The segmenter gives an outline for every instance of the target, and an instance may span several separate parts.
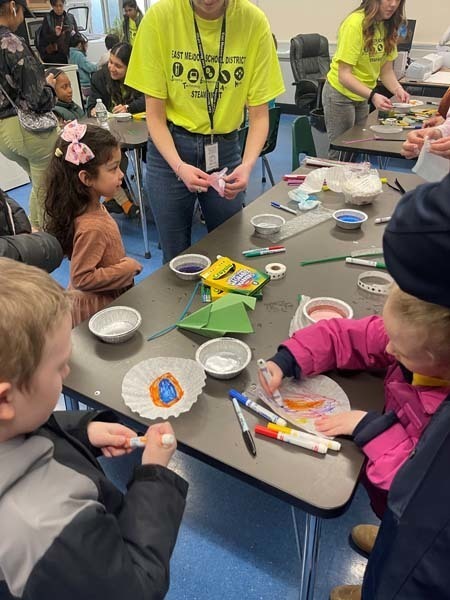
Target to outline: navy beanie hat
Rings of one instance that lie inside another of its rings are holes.
[[[384,234],[383,241],[384,258],[388,270],[401,290],[422,300],[450,308],[450,175],[447,175],[441,182],[421,185],[414,190],[405,194],[398,204]]]

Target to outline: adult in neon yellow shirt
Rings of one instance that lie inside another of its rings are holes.
[[[328,136],[331,143],[341,134],[366,118],[369,112],[369,103],[373,104],[375,108],[388,110],[392,108],[391,100],[375,90],[379,77],[387,89],[394,95],[399,102],[408,102],[409,96],[397,80],[393,68],[393,61],[397,55],[396,45],[398,28],[404,19],[404,10],[405,0],[363,0],[359,8],[348,15],[339,28],[337,47],[323,91],[323,104]],[[330,149],[330,158],[339,158],[339,152]]]
[[[139,26],[142,20],[143,15],[136,2],[136,0],[123,0],[123,14],[124,12],[123,24],[124,40],[132,46],[135,40]]]
[[[209,232],[241,209],[250,173],[265,143],[268,132],[268,102],[285,90],[269,24],[264,14],[248,0],[159,0],[145,15],[137,34],[125,82],[146,94],[147,123],[150,135],[147,158],[147,190],[155,218],[165,263],[190,245],[192,219],[195,203],[198,197]],[[248,106],[249,130],[244,154],[242,158],[237,131],[242,121],[245,106]],[[209,172],[219,171],[228,167],[223,198],[210,184]]]

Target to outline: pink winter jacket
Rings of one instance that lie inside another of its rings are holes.
[[[323,320],[304,329],[299,330],[289,339],[282,343],[294,357],[301,369],[303,375],[312,376],[334,369],[364,370],[374,368],[388,368],[385,380],[385,413],[393,411],[397,417],[389,427],[371,439],[369,435],[361,448],[367,457],[366,475],[370,482],[379,489],[388,490],[397,472],[415,448],[422,433],[427,426],[432,416],[450,392],[450,387],[435,387],[413,386],[405,380],[404,373],[395,358],[386,352],[388,340],[382,317],[372,316],[357,320],[337,319]]]

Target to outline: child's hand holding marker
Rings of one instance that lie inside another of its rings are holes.
[[[87,428],[87,433],[90,443],[95,447],[101,449],[103,456],[110,457],[120,456],[127,453],[131,453],[132,449],[129,444],[129,439],[136,437],[136,432],[129,428],[119,423],[113,423],[92,421]]]
[[[175,435],[172,427],[168,421],[150,426],[145,435],[146,442],[142,458],[142,464],[157,464],[166,467],[168,464],[177,446]]]
[[[257,363],[259,370],[259,378],[261,385],[266,393],[277,402],[276,403],[282,406],[282,398],[278,388],[280,387],[283,377],[283,373],[278,365],[270,361],[267,362],[263,359],[258,359]]]

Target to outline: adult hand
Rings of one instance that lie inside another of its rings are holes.
[[[445,119],[440,115],[436,115],[424,121],[423,126],[425,128],[435,127],[444,123]]]
[[[113,114],[122,113],[128,112],[128,105],[125,105],[121,104],[114,107],[113,106],[112,112]]]
[[[273,394],[280,386],[283,378],[283,373],[280,367],[275,363],[271,361],[267,361],[267,368],[271,376],[271,380],[269,384],[266,381],[260,370],[258,374],[259,380],[260,385],[271,398]]]
[[[410,94],[404,90],[404,88],[400,85],[396,88],[395,93],[395,99],[397,99],[399,103],[409,103],[410,98]]]
[[[93,107],[90,112],[90,115],[88,115],[95,118],[96,116],[96,109],[97,108]]]
[[[326,416],[320,417],[313,422],[318,432],[328,436],[341,435],[352,435],[357,425],[365,416],[368,412],[356,410],[352,410],[331,416]]]
[[[136,437],[136,432],[129,428],[119,423],[94,422],[89,423],[87,429],[87,433],[90,443],[94,446],[101,449],[103,456],[110,457],[119,456],[128,453],[132,451],[128,444],[128,439]]]
[[[142,460],[142,464],[157,464],[166,467],[170,460],[177,446],[176,441],[168,448],[164,447],[162,444],[162,434],[172,434],[175,440],[175,435],[172,426],[167,421],[150,426],[145,435],[147,439],[146,446],[143,453]]]
[[[226,184],[224,194],[226,199],[233,200],[237,195],[237,194],[243,191],[247,188],[251,170],[251,166],[247,164],[242,163],[233,170],[230,174],[225,176],[224,180]]]
[[[58,25],[56,25],[55,28],[55,32],[56,36],[60,36],[63,30],[63,27]]]
[[[448,159],[450,159],[450,136],[442,138],[438,140],[432,141],[430,148],[430,153],[438,155]]]
[[[56,77],[52,74],[50,73],[46,78],[46,83],[52,87],[54,89],[55,89],[56,81]]]
[[[184,183],[190,192],[197,193],[207,192],[209,186],[208,179],[208,175],[200,169],[183,161],[178,169],[177,175]]]
[[[387,98],[387,97],[381,94],[377,93],[376,92],[372,98],[372,103],[375,107],[376,109],[381,110],[389,110],[393,108],[392,105],[391,100]]]

